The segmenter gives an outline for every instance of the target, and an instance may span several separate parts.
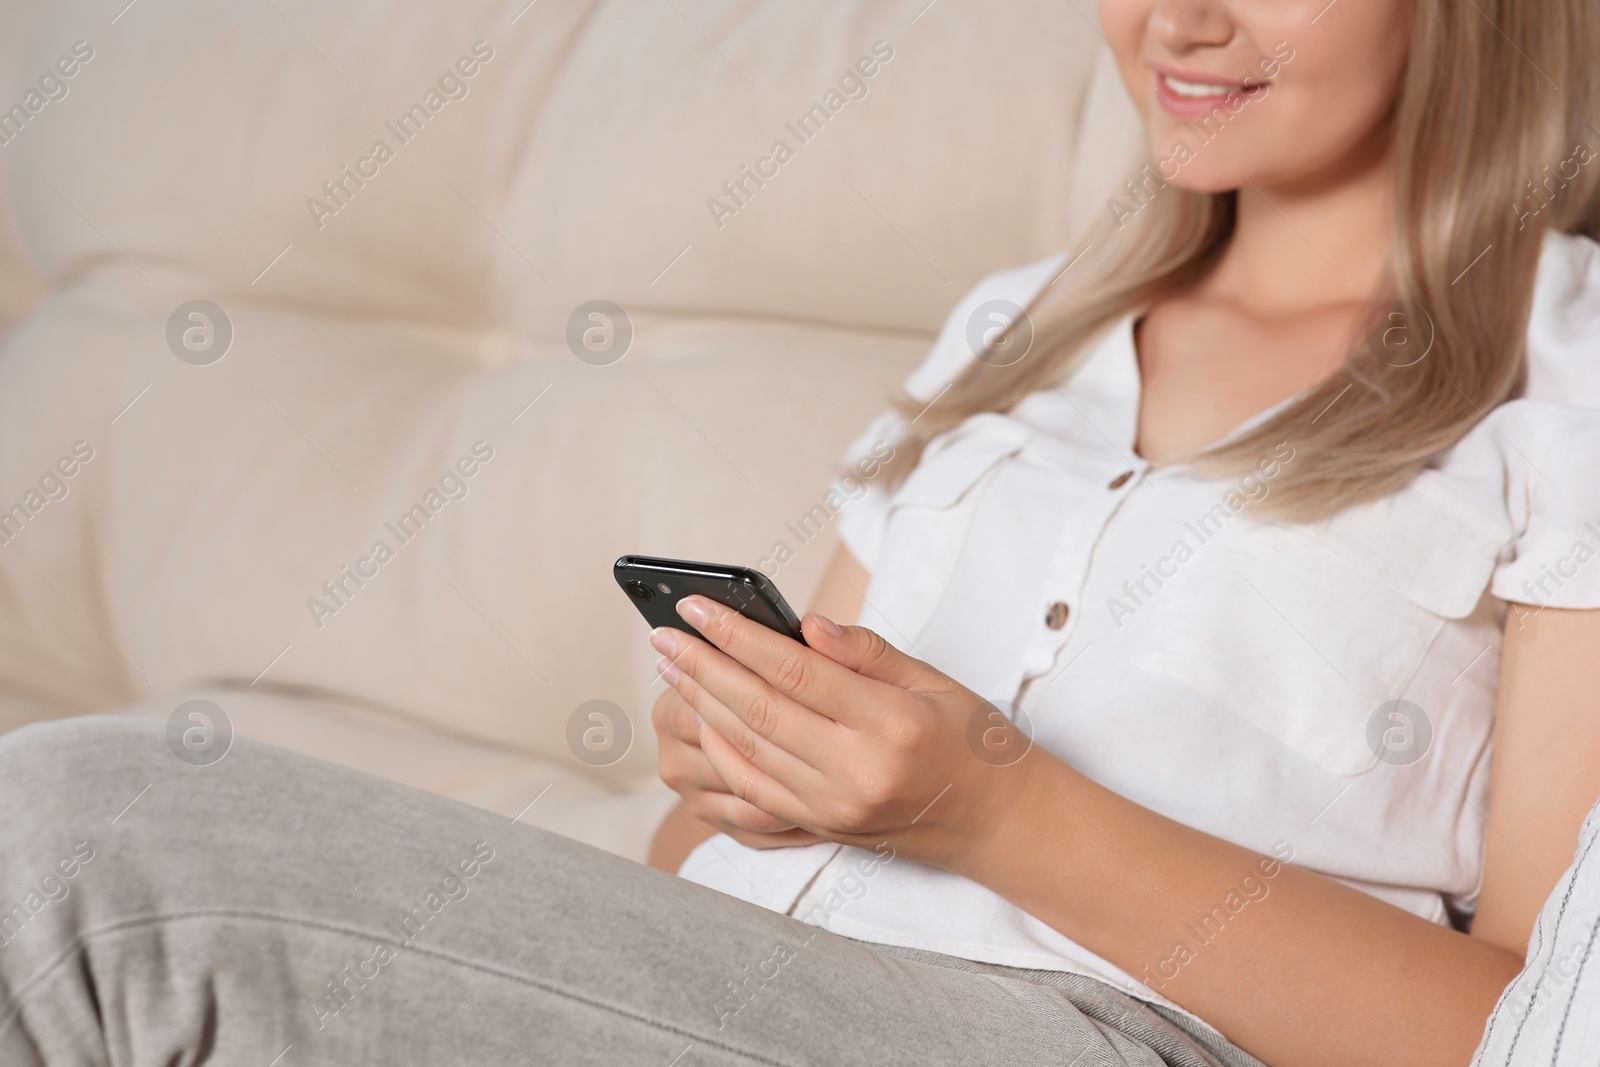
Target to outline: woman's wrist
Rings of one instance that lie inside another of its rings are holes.
[[[1071,831],[1061,820],[1045,818],[1046,814],[1059,811],[1065,791],[1077,789],[1087,779],[1065,762],[1039,745],[1033,745],[1021,759],[1011,765],[988,768],[979,779],[983,786],[981,803],[974,805],[974,817],[968,820],[959,858],[949,868],[991,888],[1008,883],[1014,875],[1018,860],[1036,854],[1040,849],[1071,851],[1073,843],[1062,838]]]

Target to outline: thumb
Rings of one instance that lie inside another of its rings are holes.
[[[802,630],[811,648],[862,676],[901,688],[918,691],[943,689],[946,679],[935,668],[900,651],[875,631],[859,626],[841,626],[825,616],[809,612],[802,621]]]

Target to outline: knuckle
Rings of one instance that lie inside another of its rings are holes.
[[[734,736],[729,739],[739,754],[747,761],[753,762],[757,753],[758,743],[757,735],[752,730],[745,729],[736,731]]]
[[[664,745],[660,750],[657,763],[658,775],[667,786],[680,794],[684,792],[682,787],[687,781],[686,770],[670,745]]]
[[[835,807],[834,823],[839,830],[849,833],[859,833],[869,829],[871,809],[865,800],[858,798],[852,798],[838,802]]]
[[[697,746],[698,726],[694,710],[686,704],[681,704],[671,710],[668,716],[668,726],[673,736],[682,743]]]
[[[735,781],[729,783],[730,790],[737,799],[753,807],[758,807],[759,791],[757,783],[751,776],[741,774],[736,777]]]
[[[679,735],[675,725],[670,716],[664,716],[654,719],[654,730],[659,744],[663,750],[677,743],[681,743],[683,739]]]
[[[870,778],[863,784],[861,800],[861,818],[870,820],[886,809],[901,792],[896,786],[897,779],[890,771]]]
[[[813,669],[805,653],[797,648],[784,653],[773,669],[773,682],[784,693],[793,693],[802,690],[812,679]]]
[[[835,817],[838,827],[845,832],[860,833],[869,832],[875,828],[893,792],[887,777],[883,775],[873,774],[857,782],[850,795],[841,797],[835,806]]]
[[[676,692],[669,688],[656,697],[652,705],[651,714],[651,720],[658,733],[662,732],[668,720],[672,707],[668,697]]]
[[[915,754],[924,752],[927,747],[930,733],[929,719],[919,716],[890,714],[883,716],[879,721],[883,744],[888,753],[906,753]]]
[[[664,747],[677,738],[671,727],[669,719],[658,711],[653,711],[651,717],[652,728],[658,739],[658,744]]]
[[[745,721],[752,732],[761,737],[770,739],[775,731],[777,722],[777,710],[771,698],[763,692],[758,692],[747,700],[745,707]]]
[[[865,658],[871,661],[880,659],[891,651],[891,647],[885,638],[875,630],[862,628],[865,635],[863,653]]]

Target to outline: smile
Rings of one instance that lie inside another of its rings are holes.
[[[1267,82],[1221,81],[1206,75],[1186,72],[1182,74],[1155,66],[1157,99],[1162,109],[1176,117],[1189,118],[1204,116],[1221,105],[1235,111],[1245,101],[1266,93]]]
[[[1247,91],[1247,87],[1241,84],[1220,84],[1186,81],[1167,75],[1159,75],[1168,90],[1179,96],[1187,98],[1209,98],[1225,96],[1231,93],[1243,93]]]

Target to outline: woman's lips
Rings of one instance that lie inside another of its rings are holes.
[[[1216,76],[1177,70],[1152,63],[1157,101],[1164,110],[1175,117],[1189,119],[1204,117],[1221,107],[1236,113],[1243,103],[1266,92],[1265,82],[1246,83],[1221,79]]]

